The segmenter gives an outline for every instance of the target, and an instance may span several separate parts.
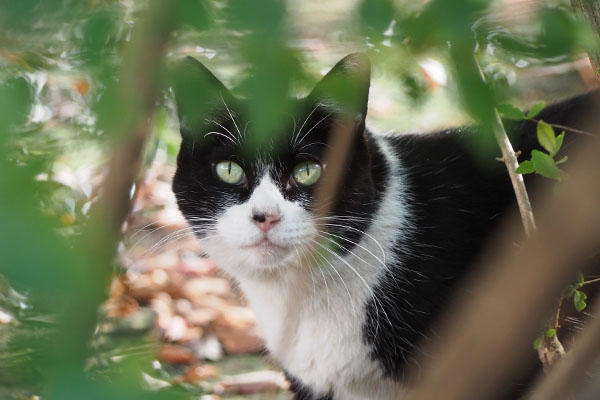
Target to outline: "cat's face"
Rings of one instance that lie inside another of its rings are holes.
[[[357,80],[353,68],[361,67],[364,74],[364,58],[354,55],[344,59],[319,83],[311,95],[295,101],[294,112],[282,124],[274,137],[257,147],[252,141],[252,136],[261,133],[254,130],[252,122],[245,118],[244,103],[237,100],[196,60],[186,60],[187,71],[203,80],[204,98],[198,100],[197,106],[181,103],[179,91],[191,90],[189,82],[184,83],[185,87],[175,87],[183,137],[173,188],[180,209],[202,242],[203,248],[224,268],[233,274],[289,267],[312,247],[339,236],[354,238],[367,227],[375,194],[370,173],[370,158],[367,144],[363,138],[368,82],[362,83],[361,104],[354,112],[357,122],[356,139],[345,167],[341,191],[330,216],[319,216],[314,207],[315,189],[329,170],[325,158],[330,134],[339,120],[340,107],[328,99],[325,92],[333,80],[337,85],[349,79]],[[350,247],[348,243],[342,243],[342,249]]]

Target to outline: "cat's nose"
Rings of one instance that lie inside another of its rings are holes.
[[[262,231],[267,232],[280,220],[280,216],[276,214],[258,213],[253,213],[252,218],[253,221]]]

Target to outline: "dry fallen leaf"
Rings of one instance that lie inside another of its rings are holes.
[[[176,364],[176,365],[197,363],[197,359],[194,355],[192,351],[186,347],[179,345],[162,345],[157,354],[157,359],[162,362],[170,364]]]
[[[233,393],[245,395],[283,390],[289,389],[289,384],[282,373],[278,372],[265,370],[225,377],[222,381],[217,384],[213,389],[217,394],[228,393]]]
[[[212,365],[205,364],[201,365],[194,365],[189,367],[184,370],[183,374],[175,379],[176,382],[195,383],[209,379],[213,379],[219,377],[221,373],[218,368]]]

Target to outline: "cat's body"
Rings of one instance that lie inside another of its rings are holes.
[[[368,64],[362,56],[352,55],[341,61],[305,100],[298,100],[298,111],[283,143],[249,155],[242,151],[245,137],[243,114],[215,78],[196,61],[188,61],[185,70],[211,83],[207,95],[216,88],[219,98],[201,111],[208,116],[193,124],[192,107],[177,99],[182,125],[183,142],[173,185],[181,211],[196,229],[207,253],[238,283],[254,310],[271,356],[286,370],[298,400],[319,400],[398,399],[403,390],[404,374],[423,355],[418,348],[432,335],[431,327],[451,291],[462,278],[507,209],[514,203],[514,194],[502,162],[481,164],[473,155],[463,137],[473,132],[450,130],[429,135],[375,135],[364,126],[368,88]],[[326,174],[324,156],[330,132],[335,125],[336,108],[327,99],[327,83],[333,79],[360,83],[353,94],[361,100],[357,109],[356,140],[345,171],[338,199],[329,216],[319,216],[311,209],[315,185],[298,185],[297,168],[322,168]],[[581,116],[590,107],[588,99],[581,97],[541,111],[541,120],[577,127]],[[522,160],[537,146],[534,122],[514,123],[515,148],[523,152]],[[243,170],[240,180],[231,168]]]

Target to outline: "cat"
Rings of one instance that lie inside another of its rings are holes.
[[[350,54],[337,63],[306,97],[294,99],[295,112],[287,125],[281,126],[280,135],[250,152],[243,150],[254,133],[245,115],[245,100],[235,98],[211,72],[194,58],[188,57],[179,66],[182,78],[174,84],[182,141],[172,186],[180,209],[197,234],[206,253],[239,285],[254,311],[271,357],[284,368],[296,400],[398,399],[405,390],[403,382],[409,369],[424,355],[420,347],[433,336],[432,327],[452,290],[466,273],[504,214],[515,207],[514,194],[503,162],[480,163],[465,139],[477,133],[471,128],[451,129],[429,134],[375,134],[365,126],[370,79],[370,62],[364,54]],[[314,210],[315,187],[327,172],[324,157],[330,137],[342,114],[353,117],[353,138],[337,198],[326,217]],[[577,127],[582,114],[590,110],[592,102],[584,95],[543,109],[537,117],[547,122]],[[531,150],[539,147],[533,121],[518,121],[509,126],[520,160],[529,159]],[[335,87],[350,88],[350,102],[333,93]]]

